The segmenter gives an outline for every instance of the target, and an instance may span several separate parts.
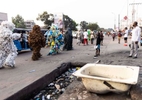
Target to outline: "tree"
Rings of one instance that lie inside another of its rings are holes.
[[[71,26],[72,30],[78,31],[77,30],[77,28],[75,28],[79,25],[74,21],[72,21],[72,28]]]
[[[52,14],[48,14],[47,11],[45,11],[41,14],[38,14],[38,17],[36,19],[41,21],[44,22],[45,26],[51,26],[51,25],[54,21],[54,15]]]
[[[18,15],[14,18],[15,17],[12,17],[12,21],[15,25],[16,28],[26,28],[24,21],[25,20],[21,17],[23,16]]]
[[[63,19],[65,28],[66,30],[69,26],[72,30],[77,30],[76,25],[77,27],[77,23],[73,20],[67,15],[63,15]]]
[[[81,21],[80,23],[81,29],[84,29],[82,30],[87,29],[87,27],[88,23],[85,21]]]
[[[99,28],[98,31],[108,32],[107,31],[107,30],[103,28]]]
[[[94,30],[98,30],[99,29],[99,25],[96,23],[90,23],[87,25],[87,29]]]

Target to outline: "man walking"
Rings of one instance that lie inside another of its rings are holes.
[[[131,44],[131,49],[129,57],[132,57],[137,58],[138,52],[138,42],[140,42],[140,40],[141,30],[139,26],[138,28],[138,23],[136,22],[134,22],[133,27],[131,41],[132,41]]]
[[[83,32],[84,40],[84,46],[85,44],[88,45],[88,33],[86,28],[84,34]]]

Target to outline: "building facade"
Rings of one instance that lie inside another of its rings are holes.
[[[26,28],[33,28],[33,27],[35,24],[34,20],[28,20],[24,22],[26,26]]]
[[[7,21],[8,19],[7,13],[0,12],[0,25],[2,21]]]

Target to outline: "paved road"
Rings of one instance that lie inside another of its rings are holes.
[[[37,61],[32,61],[31,58],[31,51],[28,51],[20,53],[16,59],[16,67],[13,69],[9,68],[1,69],[0,72],[0,96],[1,100],[2,100],[12,95],[37,80],[54,70],[59,65],[64,62],[69,62],[67,61],[73,62],[77,61],[82,62],[93,62],[97,61],[97,59],[93,59],[94,53],[95,55],[94,45],[88,44],[90,45],[86,46],[80,45],[81,46],[76,45],[76,39],[74,39],[74,45],[73,43],[74,50],[68,51],[62,51],[60,54],[52,56],[47,56],[46,54],[48,53],[49,49],[50,48],[42,48],[41,52],[43,56]],[[102,55],[105,54],[121,50],[129,50],[129,48],[128,47],[124,47],[123,44],[117,44],[117,40],[113,42],[111,38],[106,36],[104,40],[104,46],[101,47],[101,53]]]

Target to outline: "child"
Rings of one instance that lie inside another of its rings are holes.
[[[100,55],[100,49],[101,37],[100,33],[98,32],[96,39],[96,53],[94,57],[95,58]]]

